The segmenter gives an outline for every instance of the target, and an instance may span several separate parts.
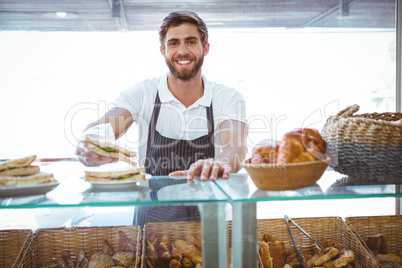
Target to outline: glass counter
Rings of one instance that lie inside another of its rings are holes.
[[[54,163],[41,163],[41,170],[45,172],[52,172],[59,183],[55,188],[42,194],[28,195],[26,189],[19,192],[22,196],[18,197],[7,197],[7,193],[2,192],[0,199],[0,209],[26,209],[49,208],[84,207],[108,207],[154,205],[160,206],[167,205],[197,205],[201,214],[201,229],[203,248],[203,259],[205,267],[215,267],[218,261],[220,267],[227,267],[227,254],[226,249],[228,244],[227,233],[228,229],[226,207],[228,203],[232,206],[232,221],[231,225],[232,267],[257,267],[257,240],[257,203],[267,203],[275,201],[318,200],[332,200],[336,202],[347,199],[359,199],[393,197],[400,201],[401,193],[401,185],[390,184],[382,185],[372,184],[368,185],[338,173],[329,168],[315,185],[292,191],[264,191],[257,189],[252,180],[243,170],[239,173],[231,175],[229,180],[218,179],[214,182],[210,181],[202,182],[197,178],[190,183],[184,178],[172,179],[166,176],[156,176],[137,183],[124,185],[92,185],[83,179],[84,172],[87,168],[75,161],[65,161]],[[8,221],[4,217],[1,221]]]

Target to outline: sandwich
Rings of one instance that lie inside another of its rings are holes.
[[[119,181],[137,181],[146,180],[145,173],[145,169],[146,168],[143,167],[139,168],[134,168],[126,170],[116,171],[85,171],[85,180],[88,181],[104,182]]]
[[[23,176],[0,176],[0,187],[3,186],[23,186],[35,184],[40,184],[56,182],[52,173],[36,173],[38,174]]]
[[[16,159],[11,159],[6,161],[2,163],[0,163],[0,176],[23,176],[32,175],[36,174],[40,172],[40,170],[39,166],[33,166],[32,163],[36,158],[36,155],[30,155],[32,156],[28,156]]]
[[[56,182],[56,181],[51,173],[46,173],[40,172],[40,167],[32,165],[32,164],[36,158],[36,154],[24,157],[15,159],[11,159],[4,162],[0,164],[0,186],[17,186],[43,183]]]
[[[91,151],[99,155],[114,158],[116,158],[126,162],[136,167],[137,163],[130,159],[133,157],[137,156],[136,152],[134,152],[120,146],[114,144],[102,142],[99,141],[91,138],[90,137],[86,137],[85,141],[86,145],[87,148]]]

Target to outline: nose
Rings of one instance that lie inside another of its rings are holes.
[[[189,52],[189,50],[187,46],[185,45],[187,44],[182,44],[179,46],[178,53],[180,55],[187,55]]]

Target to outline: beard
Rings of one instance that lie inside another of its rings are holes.
[[[182,70],[181,72],[176,69],[170,59],[165,57],[165,60],[168,67],[170,71],[173,75],[175,77],[178,79],[186,81],[191,79],[198,73],[201,68],[203,64],[204,59],[204,55],[202,55],[199,59],[199,60],[195,62],[195,66],[192,69],[188,70]]]

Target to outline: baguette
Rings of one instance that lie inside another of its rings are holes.
[[[265,268],[273,268],[272,259],[270,255],[268,243],[264,241],[259,241],[258,244],[259,248],[259,252],[263,266]]]
[[[159,265],[159,261],[157,249],[158,249],[158,245],[157,236],[156,232],[152,231],[146,235],[146,248],[147,260],[147,264],[151,267],[158,267]]]
[[[185,240],[190,244],[194,245],[197,249],[201,251],[202,249],[202,245],[200,241],[201,240],[199,240],[195,237],[192,235],[188,234],[185,236]]]

